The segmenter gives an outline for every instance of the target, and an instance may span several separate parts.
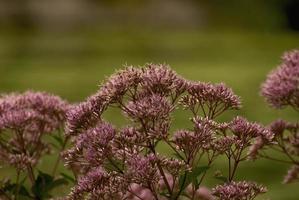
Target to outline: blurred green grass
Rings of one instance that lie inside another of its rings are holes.
[[[279,64],[279,59],[283,51],[298,47],[299,41],[299,34],[287,32],[273,32],[213,31],[165,31],[145,30],[143,31],[89,31],[69,34],[33,32],[29,33],[18,32],[14,33],[4,32],[0,33],[0,92],[5,93],[15,91],[23,91],[28,89],[48,91],[59,95],[72,102],[80,102],[97,90],[99,84],[109,75],[124,65],[143,65],[150,62],[155,63],[167,63],[181,75],[188,79],[215,82],[224,82],[242,97],[243,107],[240,111],[231,111],[220,120],[228,120],[237,115],[242,115],[252,120],[267,124],[278,117],[294,121],[297,120],[298,114],[288,109],[279,111],[270,109],[259,95],[260,85],[270,70]],[[281,181],[286,171],[288,166],[263,160],[248,162],[242,165],[237,177],[239,179],[255,180],[268,186],[269,192],[262,197],[274,200],[296,200],[299,194],[298,184],[281,185]],[[188,115],[183,112],[177,112],[173,129],[186,127],[188,123]],[[106,114],[107,119],[119,124],[121,119],[118,112],[111,111]],[[41,163],[42,169],[46,170],[52,165],[54,158],[50,156]],[[212,169],[225,168],[221,159]],[[6,176],[7,169],[1,169],[0,178]],[[215,180],[209,180],[207,184],[215,184]]]

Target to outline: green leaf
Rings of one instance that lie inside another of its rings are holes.
[[[50,184],[49,189],[49,190],[53,190],[53,189],[62,185],[67,185],[68,183],[68,181],[63,178],[60,178],[55,180]]]
[[[9,183],[6,185],[4,186],[6,187],[1,188],[6,192],[7,192],[11,194],[15,194],[17,189],[18,189],[18,194],[21,195],[25,197],[31,197],[28,191],[25,187],[25,186],[21,184]]]
[[[22,185],[20,186],[19,187],[19,192],[18,193],[23,196],[28,197],[30,197],[30,195],[27,189]]]
[[[178,153],[173,153],[172,155],[176,158],[180,160],[184,160],[182,158],[184,157]]]
[[[68,183],[64,178],[56,179],[55,181],[54,177],[48,174],[39,171],[39,173],[34,185],[33,185],[32,189],[31,189],[34,195],[39,199],[43,199],[52,197],[50,193],[53,189],[59,186],[64,185]]]
[[[182,191],[191,183],[193,183],[197,189],[198,185],[199,187],[199,177],[202,173],[206,172],[209,168],[209,166],[200,166],[202,167],[197,167],[193,168],[191,172],[185,172],[185,174],[181,175],[179,179],[179,185]]]
[[[62,137],[59,136],[54,134],[53,136],[52,134],[52,138],[57,142],[58,142],[58,143],[60,146],[61,148],[64,144],[64,142],[62,138]]]
[[[75,183],[75,179],[71,176],[65,173],[60,173],[61,176],[64,177],[65,180],[67,180],[72,183]]]

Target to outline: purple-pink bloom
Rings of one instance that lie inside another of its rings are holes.
[[[171,70],[169,66],[160,64],[161,65],[149,64],[143,69],[142,77],[141,75],[142,80],[141,83],[144,89],[145,89],[151,93],[154,93],[162,95],[168,94],[172,92],[173,91],[178,94],[180,94],[186,90],[187,86],[187,84],[185,80],[181,77],[177,75],[175,71]]]
[[[166,119],[169,117],[170,113],[173,109],[173,108],[167,98],[164,97],[159,95],[154,94],[152,95],[148,95],[141,98],[135,101],[130,101],[127,106],[127,110],[124,111],[128,114],[128,115],[134,119],[141,119],[145,120],[146,119],[153,120],[162,119]]]
[[[46,93],[28,91],[24,93],[14,93],[5,95],[0,98],[0,134],[3,136],[0,142],[0,151],[2,151],[1,160],[5,163],[11,164],[21,170],[25,170],[25,165],[30,166],[35,165],[42,154],[49,153],[49,143],[43,140],[43,134],[51,133],[63,127],[66,116],[65,115],[69,107],[68,103],[59,97]]]
[[[265,98],[268,103],[275,108],[282,108],[288,105],[290,105],[297,109],[298,109],[299,105],[299,58],[298,60],[299,54],[299,50],[293,50],[285,53],[282,60],[282,64],[277,68],[270,72],[266,80],[262,85],[261,93]]]
[[[265,140],[268,141],[272,141],[274,134],[268,129],[257,123],[248,122],[245,118],[241,117],[237,116],[239,117],[234,118],[230,125],[230,127],[233,133],[240,138],[249,139],[255,138],[257,137],[261,137]]]
[[[258,195],[266,192],[268,190],[263,186],[256,184],[258,183],[244,181],[238,182],[234,182],[233,180],[233,182],[222,184],[224,185],[219,185],[212,189],[212,192],[216,199],[223,200],[249,200],[253,200]]]
[[[157,161],[156,155],[150,154],[145,156],[139,155],[132,155],[132,156],[128,161],[128,168],[127,175],[131,177],[134,182],[139,183],[144,185],[148,185],[150,183],[157,183],[159,179],[158,171],[156,167]]]

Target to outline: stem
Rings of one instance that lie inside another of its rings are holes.
[[[59,153],[56,160],[52,173],[52,176],[55,176],[57,170],[60,162],[60,153]],[[62,152],[65,148],[68,141],[69,137],[66,137],[63,144],[61,149],[60,152]]]
[[[35,182],[35,178],[33,170],[31,165],[28,165],[27,168],[28,175],[32,186],[33,186]]]
[[[228,174],[228,177],[231,177],[231,158],[230,149],[228,155],[228,159],[229,163],[228,161],[229,166],[229,170],[228,168],[229,171]]]
[[[16,136],[21,146],[22,150],[22,152],[25,154],[23,155],[27,155],[27,154],[24,143],[23,135],[21,131],[17,131],[16,134]],[[31,165],[30,162],[27,166],[27,170],[30,181],[32,186],[33,186],[35,182],[35,178],[33,170]]]
[[[186,162],[183,156],[180,155],[180,154],[174,146],[173,147],[169,141],[167,141],[167,139],[164,140],[171,148],[178,156],[179,157],[181,157],[179,158]]]
[[[242,152],[244,148],[245,147],[241,146],[236,156],[232,156],[234,157],[234,164],[233,169],[229,176],[229,181],[230,183],[233,179],[235,175],[238,165],[241,160],[240,157],[241,159]],[[231,167],[228,168],[231,169]],[[230,159],[229,160],[230,162]]]
[[[133,195],[137,197],[138,199],[143,200],[143,198],[142,198],[138,195],[129,189],[128,192],[129,192]]]
[[[155,190],[149,182],[148,183],[148,187],[149,189],[152,193],[155,199],[155,200],[159,200],[158,196],[157,195]]]
[[[114,160],[111,160],[108,156],[107,158],[108,160],[113,167],[122,174],[124,174],[123,170],[118,167],[113,161]]]
[[[207,173],[207,171],[205,171],[202,176],[199,182],[199,186],[201,184],[203,180]],[[212,157],[210,161],[209,159],[208,166],[209,167],[210,167],[213,161],[214,155],[214,153]],[[197,187],[196,189],[198,189]]]
[[[15,196],[15,200],[18,200],[19,188],[19,184],[20,172],[18,169],[17,172],[16,185]]]
[[[237,167],[239,163],[239,160],[236,160],[234,164],[234,166],[231,176],[229,178],[229,182],[231,182],[233,180]]]
[[[169,184],[163,169],[160,164],[161,163],[157,162],[157,166],[159,171],[162,176],[164,182],[170,195],[171,197],[172,195],[172,190]],[[150,146],[150,150],[152,151],[156,158],[157,158],[155,149],[153,148],[155,147]]]
[[[183,191],[183,187],[181,187],[179,191],[175,197],[174,200],[177,200],[182,192]],[[183,185],[182,186],[186,185],[185,184],[185,183],[187,176],[187,172],[184,173]]]

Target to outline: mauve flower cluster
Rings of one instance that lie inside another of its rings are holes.
[[[15,93],[1,96],[0,101],[0,159],[3,163],[12,165],[18,169],[16,170],[27,170],[28,168],[32,168],[43,154],[49,152],[49,144],[43,141],[43,135],[57,130],[63,127],[65,119],[65,114],[69,105],[59,97],[45,93],[29,91],[21,94]]]
[[[282,108],[289,105],[296,111],[299,111],[299,50],[292,50],[284,54],[282,58],[282,64],[268,75],[267,79],[262,86],[261,93],[269,104],[275,108]],[[254,147],[255,157],[259,156],[268,159],[291,164],[292,165],[284,179],[283,183],[289,183],[293,181],[298,180],[299,168],[299,124],[285,121],[280,119],[273,122],[269,125],[269,129],[275,134],[272,144],[266,145],[275,151],[285,156],[285,158],[279,157],[278,158],[273,154],[269,156],[264,149],[265,143],[261,140],[257,140]]]
[[[299,109],[299,50],[292,50],[294,51],[287,52],[283,55],[282,60],[282,64],[278,68],[274,70],[268,75],[267,80],[263,84],[261,93],[265,98],[268,103],[275,108],[281,108],[285,106],[289,105],[296,109]]]
[[[236,182],[232,181],[232,182],[217,186],[218,187],[213,188],[213,195],[218,197],[214,199],[225,200],[252,200],[258,195],[262,193],[264,193],[268,190],[264,187],[256,184],[257,183],[251,182],[246,182],[244,181],[240,182]]]
[[[64,152],[65,163],[78,175],[77,182],[68,198],[73,199],[135,199],[144,200],[173,199],[214,199],[212,193],[202,185],[207,170],[219,155],[224,155],[228,158],[229,170],[227,177],[228,182],[233,181],[239,163],[249,156],[243,153],[251,146],[254,138],[261,138],[267,142],[271,141],[273,137],[272,132],[258,124],[249,122],[245,119],[238,117],[230,122],[224,123],[217,122],[215,118],[229,109],[239,109],[241,105],[239,97],[229,88],[223,84],[216,84],[188,81],[178,75],[166,65],[149,64],[140,68],[128,67],[115,73],[106,82],[102,84],[98,92],[83,102],[71,108],[67,115],[67,123],[66,134],[72,138],[72,147]],[[170,133],[174,110],[181,107],[192,112],[192,126]],[[104,120],[102,114],[111,107],[119,108],[127,119],[125,127],[117,127]],[[162,155],[158,152],[160,144],[167,146],[175,156],[168,156]],[[254,188],[251,183],[244,183],[251,192]],[[243,191],[243,199],[249,195]],[[230,184],[221,187],[230,189]]]

